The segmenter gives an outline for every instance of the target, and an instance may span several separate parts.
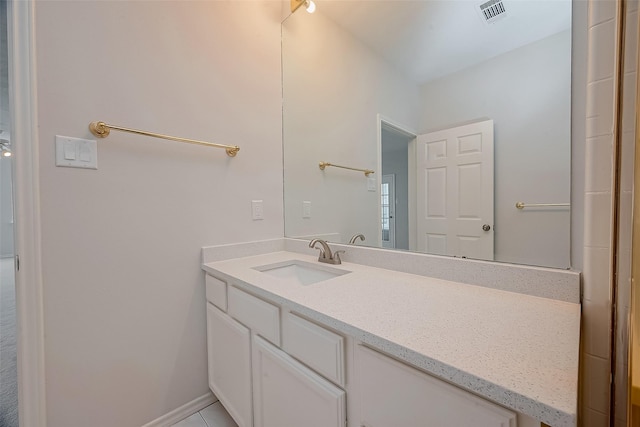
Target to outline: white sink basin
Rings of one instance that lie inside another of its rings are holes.
[[[319,263],[317,264],[296,260],[291,260],[282,262],[255,267],[252,268],[264,273],[277,278],[282,282],[300,285],[308,285],[326,280],[349,273],[348,271],[330,267]]]

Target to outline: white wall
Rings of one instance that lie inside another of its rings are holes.
[[[565,31],[497,57],[478,65],[423,85],[421,91],[423,105],[420,126],[421,133],[483,118],[494,119],[495,201],[494,223],[495,237],[495,260],[565,268],[570,266],[570,212],[568,208],[519,211],[515,206],[516,201],[531,203],[568,203],[570,199],[570,151],[571,127],[570,59],[571,31]]]
[[[382,60],[370,49],[318,12],[312,15],[298,12],[288,18],[283,29],[283,66],[285,170],[284,175],[287,191],[285,202],[286,235],[293,237],[313,234],[340,233],[344,242],[357,233],[364,233],[368,244],[380,244],[378,211],[379,191],[368,192],[365,174],[331,168],[320,172],[317,162],[324,161],[352,167],[376,169],[379,155],[377,151],[377,114],[415,129],[418,117],[418,91],[416,86],[398,70]],[[302,218],[302,201],[312,201],[312,218]],[[379,179],[380,171],[376,171],[375,179]]]
[[[38,99],[46,350],[47,427],[138,427],[208,392],[206,366],[204,282],[200,264],[201,246],[273,238],[283,236],[280,53],[280,3],[264,1],[152,2],[40,2],[36,3]],[[192,138],[239,145],[242,149],[236,158],[227,158],[225,151],[114,132],[108,139],[98,141],[98,170],[58,168],[54,165],[54,135],[92,138],[86,126],[93,120]],[[264,199],[265,221],[251,221],[250,200]]]

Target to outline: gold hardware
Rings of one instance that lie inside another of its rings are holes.
[[[96,121],[98,122],[92,122],[89,124],[89,128],[92,133],[96,136],[100,138],[105,138],[110,134],[110,130],[108,126],[104,122],[100,121]]]
[[[515,205],[516,208],[521,210],[527,207],[569,207],[571,203],[560,203],[538,204],[526,204],[523,202],[517,202]]]
[[[324,170],[327,166],[340,168],[357,171],[362,172],[368,177],[371,174],[376,173],[372,170],[368,169],[363,169],[350,167],[338,165],[327,162],[320,162],[318,167],[322,170]]]
[[[305,3],[305,0],[290,0],[290,6],[292,14],[294,12],[301,6]]]
[[[190,139],[171,136],[150,132],[112,125],[106,123],[101,121],[96,121],[89,124],[89,129],[95,137],[105,138],[110,134],[110,130],[116,130],[147,136],[174,141],[219,148],[224,148],[228,156],[235,157],[240,149],[238,146],[234,146],[214,143]]]

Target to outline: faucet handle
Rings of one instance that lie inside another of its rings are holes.
[[[340,254],[346,252],[343,250],[337,250],[339,251],[335,251],[333,255],[334,257],[334,263],[337,264],[341,264],[341,259]]]

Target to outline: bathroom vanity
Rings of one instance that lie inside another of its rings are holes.
[[[318,264],[317,256],[292,239],[280,239],[264,244],[203,248],[203,259],[206,281],[209,385],[240,427],[287,427],[308,426],[327,427],[506,426],[534,427],[542,423],[556,427],[575,426],[577,409],[580,305],[576,302],[463,283],[351,262],[350,258],[381,256],[375,249],[348,247],[342,265]],[[527,280],[522,272],[501,280]],[[579,286],[571,275],[569,282]]]

